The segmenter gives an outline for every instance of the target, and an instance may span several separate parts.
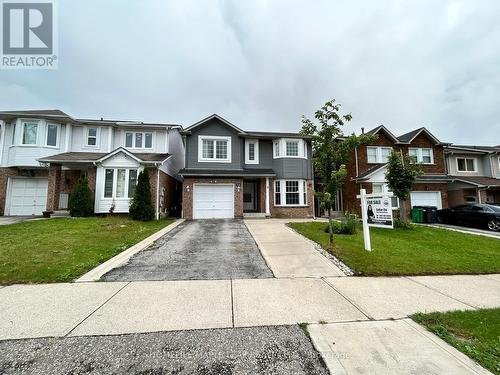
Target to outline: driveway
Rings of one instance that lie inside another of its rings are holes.
[[[184,222],[161,238],[150,248],[135,255],[126,265],[112,270],[101,278],[107,281],[169,280],[192,280],[215,279],[225,280],[232,279],[269,278],[274,277],[263,258],[255,242],[242,220],[198,220]]]
[[[433,227],[441,228],[464,233],[477,235],[488,236],[486,237],[496,238],[500,239],[500,232],[496,232],[484,229],[474,228],[454,225],[446,224],[439,224],[435,223],[437,224],[424,224]]]

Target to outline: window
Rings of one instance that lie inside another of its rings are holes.
[[[216,162],[231,162],[231,137],[199,136],[198,144],[199,148],[198,153],[198,162],[207,162],[211,161]]]
[[[152,148],[152,133],[145,133],[144,137],[145,141],[145,148]]]
[[[275,142],[273,143],[274,149],[274,156],[275,158],[280,156],[280,149],[279,145],[280,146],[279,142]]]
[[[392,151],[392,147],[372,147],[368,146],[367,149],[367,162],[370,163],[387,163],[389,157]]]
[[[132,148],[133,142],[133,133],[126,133],[125,140],[125,147],[130,148]]]
[[[432,164],[434,163],[433,156],[433,150],[430,148],[409,148],[408,150],[408,154],[410,159],[412,163]]]
[[[307,182],[304,180],[275,180],[275,206],[303,206],[307,205]]]
[[[150,133],[136,132],[125,132],[125,148],[145,149],[144,148],[148,149],[152,148],[152,140],[153,134],[149,132]]]
[[[259,162],[259,144],[258,140],[245,140],[245,163],[248,164],[258,164]]]
[[[16,130],[16,124],[14,123],[12,123],[12,135],[11,144],[13,145],[15,144]]]
[[[372,183],[372,193],[382,193],[389,192],[391,191],[386,183]],[[394,209],[398,209],[399,207],[399,200],[396,196],[392,196],[392,208]]]
[[[97,146],[97,128],[93,127],[89,127],[88,129],[87,127],[87,146]]]
[[[58,125],[52,124],[47,124],[46,144],[46,146],[50,146],[55,147],[57,146],[58,136],[58,129],[59,129]]]
[[[143,134],[141,133],[135,133],[135,148],[142,148]]]
[[[299,156],[299,142],[297,141],[287,141],[286,144],[286,156],[290,156],[295,157]]]
[[[273,152],[274,158],[286,157],[291,158],[307,158],[307,145],[305,141],[301,139],[283,139],[278,139],[273,142],[274,154]]]
[[[137,184],[137,177],[138,171],[135,169],[128,169],[119,168],[115,169],[105,169],[104,194],[104,198],[132,198]]]
[[[24,122],[23,125],[23,129],[22,144],[25,145],[35,145],[37,142],[38,122]]]
[[[459,172],[475,172],[476,170],[476,160],[473,158],[457,158],[457,168]]]

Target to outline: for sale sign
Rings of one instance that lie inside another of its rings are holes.
[[[392,207],[391,197],[386,194],[382,194],[378,196],[373,194],[367,194],[365,206],[366,214],[368,225],[374,227],[393,228],[393,224]]]

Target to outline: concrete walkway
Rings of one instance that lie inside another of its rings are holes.
[[[421,312],[476,309],[482,307],[500,307],[500,275],[464,276],[377,278],[345,277],[320,278],[223,280],[74,283],[34,285],[16,285],[0,288],[0,340],[54,336],[103,335],[193,329],[243,327],[325,322],[330,323],[404,318],[416,312]]]
[[[343,272],[329,260],[319,253],[315,248],[315,244],[305,239],[286,226],[285,224],[295,220],[285,219],[272,219],[268,220],[245,220],[245,224],[255,240],[265,260],[277,278],[316,277],[345,276]]]

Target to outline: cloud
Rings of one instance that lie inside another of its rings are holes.
[[[58,71],[0,71],[0,99],[3,109],[36,108],[60,108],[75,116],[132,119],[190,124],[215,111],[242,128],[256,130],[299,130],[301,114],[310,115],[327,100],[335,97],[354,118],[345,131],[359,131],[360,127],[370,128],[382,123],[400,134],[425,125],[442,140],[460,143],[500,144],[500,109],[498,98],[500,86],[500,49],[496,48],[500,35],[500,27],[496,19],[500,6],[497,1],[386,1],[382,2],[302,1],[167,1],[153,0],[137,2],[84,0],[59,3],[60,58]]]

